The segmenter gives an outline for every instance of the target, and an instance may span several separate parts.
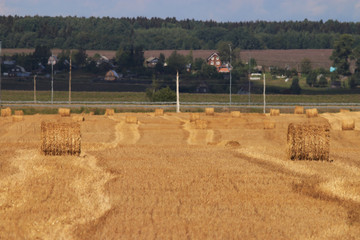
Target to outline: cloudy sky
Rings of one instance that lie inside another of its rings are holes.
[[[331,19],[341,21],[360,22],[360,0],[221,0],[223,1],[215,0],[0,0],[0,15],[16,15],[23,16],[27,15],[54,16],[80,16],[88,17],[92,16],[99,17],[105,16],[116,17],[135,17],[140,16],[149,17],[175,17],[179,20],[183,19],[208,20],[212,20],[225,22],[230,21],[234,22],[238,21],[263,20],[274,21],[303,20],[306,18],[314,21]]]

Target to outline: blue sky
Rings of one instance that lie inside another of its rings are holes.
[[[140,16],[149,17],[175,17],[179,20],[183,19],[208,20],[212,20],[224,22],[230,21],[232,22],[258,20],[276,21],[301,20],[307,19],[315,21],[332,19],[344,22],[360,22],[360,0],[302,0],[298,1],[292,0],[206,0],[0,0],[0,15],[18,15],[23,16],[27,15],[54,16],[80,16],[88,17],[92,16],[99,17],[107,16],[114,17],[135,17]]]

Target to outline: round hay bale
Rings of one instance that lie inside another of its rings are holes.
[[[318,111],[315,107],[314,109],[306,109],[306,114],[307,118],[319,117],[318,116]]]
[[[155,116],[163,116],[164,114],[164,109],[160,108],[156,109],[155,110]]]
[[[207,122],[208,121],[199,119],[195,121],[195,125],[197,129],[206,129],[207,127]]]
[[[287,139],[288,151],[288,155],[291,160],[329,160],[330,144],[330,124],[316,124],[302,123],[298,124],[292,123],[288,127]]]
[[[12,115],[12,112],[10,108],[8,107],[4,109],[1,109],[1,117],[7,117]]]
[[[61,117],[70,117],[70,109],[68,108],[59,108],[58,110],[58,114],[59,113]]]
[[[81,122],[85,121],[85,117],[81,115],[75,115],[77,116],[73,116],[72,119],[74,122]]]
[[[24,120],[24,116],[22,115],[13,115],[12,117],[12,121],[15,122],[19,122]]]
[[[114,116],[115,113],[114,109],[106,109],[105,114],[105,116]]]
[[[346,120],[342,120],[342,130],[354,130],[355,128],[355,123],[354,119],[344,119]]]
[[[205,108],[205,114],[208,115],[214,115],[214,108]]]
[[[63,155],[80,155],[81,151],[81,139],[80,124],[72,122],[70,123],[48,122],[41,122],[41,140],[42,138],[41,151],[46,155],[50,155],[54,156],[58,155],[62,156]]]
[[[14,116],[15,115],[21,116],[25,114],[24,113],[23,110],[15,110],[14,112]]]
[[[240,147],[240,143],[238,141],[230,140],[232,141],[227,141],[225,145],[227,147]]]
[[[190,122],[195,122],[195,121],[200,119],[200,113],[191,113],[190,116]]]
[[[280,114],[280,109],[270,109],[270,116],[279,116]]]
[[[340,113],[349,113],[351,111],[348,109],[340,109]]]
[[[135,116],[126,116],[125,121],[126,123],[131,124],[137,124],[138,122],[137,117]]]
[[[231,111],[231,117],[236,118],[240,117],[241,114],[240,111]]]
[[[294,114],[304,114],[304,107],[302,106],[296,106],[294,110]]]
[[[263,125],[264,123],[264,129],[274,129],[276,125],[275,122],[267,120],[264,120]]]

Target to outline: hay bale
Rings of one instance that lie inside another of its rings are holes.
[[[227,147],[240,147],[240,143],[238,141],[230,140],[232,141],[227,141],[225,145]]]
[[[72,119],[74,122],[81,122],[85,121],[85,117],[81,115],[75,115],[77,116],[73,116]]]
[[[15,122],[19,122],[24,120],[24,116],[22,115],[13,115],[12,117],[12,121]]]
[[[69,117],[70,115],[70,109],[68,108],[60,108],[58,109],[58,113],[59,113],[61,117]]]
[[[114,116],[115,113],[114,109],[106,109],[105,114],[105,116]]]
[[[206,129],[207,127],[207,122],[208,121],[199,119],[195,121],[195,125],[197,129]]]
[[[264,123],[264,129],[274,129],[276,125],[275,122],[267,120],[264,120],[263,125]]]
[[[280,109],[270,109],[270,116],[279,116],[280,114]]]
[[[160,108],[159,109],[155,109],[155,116],[163,116],[164,114],[164,110]]]
[[[54,156],[59,155],[80,155],[81,151],[81,136],[80,127],[79,123],[70,123],[48,122],[41,122],[41,139],[42,137],[41,151],[46,155],[50,155]]]
[[[92,111],[90,112],[89,113],[90,116],[94,115],[94,112]]]
[[[344,119],[346,120],[342,120],[342,130],[354,130],[355,128],[355,123],[354,119]]]
[[[9,108],[1,109],[1,117],[7,117],[12,115],[12,112],[10,108],[8,107]]]
[[[240,117],[241,114],[240,111],[231,111],[231,117],[237,118]]]
[[[296,106],[294,110],[294,114],[304,114],[304,107],[302,106]]]
[[[23,110],[15,110],[14,113],[14,115],[21,116],[25,115],[24,114]]]
[[[292,123],[288,127],[287,139],[288,149],[288,155],[291,160],[329,160],[330,142],[330,124],[316,124],[302,123],[298,124]]]
[[[126,116],[125,122],[129,124],[137,124],[138,122],[137,117],[135,116]]]
[[[190,116],[190,122],[195,122],[195,121],[200,119],[200,113],[191,113]]]
[[[214,115],[214,108],[205,108],[205,114],[208,115]]]
[[[319,116],[318,115],[318,111],[315,107],[314,109],[306,109],[306,114],[307,118],[311,118]]]
[[[340,113],[349,113],[351,111],[348,109],[340,109]]]

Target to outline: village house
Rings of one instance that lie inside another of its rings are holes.
[[[220,59],[220,55],[219,57],[218,53],[215,52],[211,54],[207,59],[207,63],[212,66],[214,66],[218,69],[222,64],[222,63]]]

